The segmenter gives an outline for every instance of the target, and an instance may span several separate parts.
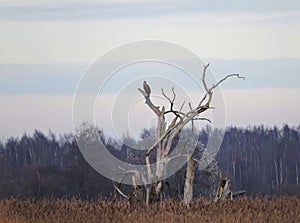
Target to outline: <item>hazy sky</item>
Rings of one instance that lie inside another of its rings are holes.
[[[172,0],[161,1],[155,0],[115,0],[111,1],[77,0],[54,1],[50,0],[0,0],[0,99],[1,103],[0,118],[2,136],[19,135],[25,131],[30,132],[35,128],[45,131],[50,129],[58,133],[72,131],[72,99],[80,77],[90,64],[101,55],[113,48],[129,42],[148,39],[169,41],[180,45],[190,50],[211,64],[211,68],[218,78],[227,73],[236,72],[246,75],[246,80],[242,82],[233,81],[224,85],[224,96],[227,112],[227,125],[274,124],[280,125],[284,123],[299,124],[299,114],[300,104],[298,98],[300,91],[300,27],[300,1],[294,0],[251,1],[191,0],[186,1]],[[109,128],[105,122],[103,128]]]

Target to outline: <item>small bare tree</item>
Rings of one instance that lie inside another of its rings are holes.
[[[145,156],[145,160],[147,168],[147,175],[148,179],[147,182],[156,182],[146,185],[145,184],[146,191],[145,202],[147,206],[151,201],[161,199],[164,181],[164,176],[168,164],[172,159],[180,157],[185,157],[187,162],[187,166],[184,190],[184,195],[183,200],[188,207],[193,197],[193,192],[194,174],[196,165],[204,162],[209,163],[209,160],[204,161],[204,159],[210,159],[210,157],[203,156],[201,160],[197,160],[190,151],[189,148],[181,148],[182,151],[175,156],[170,156],[170,152],[174,143],[174,141],[181,131],[187,124],[192,123],[192,127],[195,120],[202,120],[212,122],[208,119],[199,116],[209,109],[212,109],[211,104],[214,90],[223,82],[227,79],[231,77],[244,78],[237,74],[230,74],[211,86],[208,86],[206,80],[206,74],[209,64],[208,64],[203,67],[203,71],[200,79],[205,91],[204,95],[200,99],[198,104],[194,107],[189,103],[189,107],[187,112],[183,112],[185,102],[180,106],[178,111],[175,108],[175,104],[176,94],[174,88],[172,88],[172,98],[166,95],[163,89],[161,89],[162,96],[169,102],[169,107],[167,110],[163,105],[162,107],[155,105],[151,99],[151,89],[145,80],[142,88],[138,88],[139,92],[143,95],[146,105],[154,112],[157,117],[157,123],[155,137],[155,142],[146,151]],[[151,167],[150,154],[156,149],[156,167],[154,171]],[[174,116],[169,123],[165,120],[168,113]],[[140,172],[133,175],[133,182],[138,179],[140,179]]]

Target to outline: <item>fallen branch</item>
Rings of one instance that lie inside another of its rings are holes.
[[[114,186],[114,187],[118,193],[126,199],[129,200],[129,196],[125,195],[117,186]]]

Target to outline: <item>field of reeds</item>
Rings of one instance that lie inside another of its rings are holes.
[[[243,198],[232,201],[222,201],[216,203],[212,201],[203,199],[197,199],[192,203],[191,208],[187,209],[183,203],[177,201],[167,200],[147,207],[130,207],[126,201],[118,201],[114,203],[105,199],[101,199],[94,201],[83,201],[79,199],[40,199],[42,200],[28,199],[21,200],[15,199],[0,200],[0,222],[4,223],[39,222],[97,222],[101,223],[112,222],[186,222],[190,223],[195,222],[300,222],[300,199],[295,197],[280,197],[266,198]]]

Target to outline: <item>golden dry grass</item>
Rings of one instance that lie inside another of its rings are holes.
[[[188,209],[180,202],[168,200],[155,204],[148,208],[142,207],[134,208],[130,207],[126,201],[119,201],[113,204],[109,201],[102,199],[95,201],[83,201],[79,199],[44,199],[40,200],[28,199],[23,200],[13,199],[9,199],[0,201],[0,222],[7,223],[15,222],[19,223],[28,222],[88,222],[99,222],[103,223],[110,222],[116,222],[120,223],[125,222],[186,222],[190,223],[195,222],[241,222],[245,223],[250,222],[300,222],[300,199],[295,197],[276,197],[274,198],[244,198],[232,201],[224,201],[216,203],[203,199],[198,199],[192,203],[191,209]]]

